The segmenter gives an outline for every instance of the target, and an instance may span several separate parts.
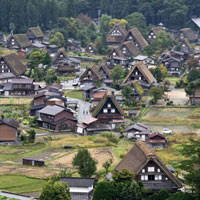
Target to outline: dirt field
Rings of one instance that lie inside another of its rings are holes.
[[[1,164],[0,165],[0,175],[7,174],[18,174],[27,176],[31,177],[42,178],[46,178],[55,174],[55,173],[59,173],[59,170],[50,169],[48,168],[34,167],[17,165]]]
[[[176,105],[185,105],[188,101],[189,99],[187,95],[186,97],[186,94],[184,90],[185,89],[175,89],[171,91],[166,93],[167,94],[169,99],[171,100],[169,101],[174,101],[172,102]]]
[[[98,170],[102,169],[103,162],[104,164],[106,160],[112,159],[114,163],[115,162],[115,158],[111,149],[112,148],[107,147],[103,148],[89,149],[89,151],[94,159],[98,161],[97,167],[97,171]],[[55,160],[48,163],[49,166],[56,168],[69,168],[73,169],[72,162],[73,158],[77,152],[73,152],[75,153],[70,154]]]

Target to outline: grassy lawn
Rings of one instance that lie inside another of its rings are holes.
[[[33,98],[25,98],[27,97],[23,98],[19,97],[20,98],[16,97],[1,97],[0,100],[0,105],[26,105],[31,103],[32,99]]]
[[[46,181],[46,180],[32,178],[24,176],[18,175],[0,175],[0,190],[17,193],[22,193],[38,191],[42,190],[42,187],[45,185]]]
[[[175,86],[177,81],[181,80],[179,79],[181,78],[173,77],[168,77],[166,78],[165,79],[165,80],[169,80],[171,84]]]
[[[69,97],[70,98],[74,98],[78,99],[83,100],[82,95],[82,91],[80,90],[70,90],[72,91],[67,91],[65,92],[65,96]]]

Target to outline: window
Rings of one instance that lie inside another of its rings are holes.
[[[115,109],[111,109],[111,113],[115,113]]]
[[[148,167],[148,172],[154,172],[155,171],[155,167]]]
[[[88,71],[88,75],[91,75],[91,71]]]
[[[168,177],[165,177],[165,180],[168,180]]]
[[[148,175],[148,180],[155,180],[155,176],[153,175]]]
[[[151,35],[154,35],[153,31],[152,33],[151,31]]]
[[[108,104],[107,107],[110,108],[111,108],[111,104]]]
[[[156,37],[154,34],[153,38],[155,39]]]
[[[107,109],[103,109],[103,113],[108,113],[108,110]]]
[[[2,73],[4,73],[4,69],[2,69]]]
[[[148,181],[148,175],[142,175],[141,178],[142,181]]]
[[[139,80],[143,79],[141,78],[143,77],[139,77]]]
[[[4,69],[4,65],[2,65],[2,69]]]
[[[62,53],[60,56],[61,57],[63,57]]]
[[[159,168],[158,167],[157,172],[161,172]]]
[[[117,53],[113,52],[113,56],[116,56],[116,54]]]
[[[149,34],[149,39],[151,39],[151,36]]]
[[[138,72],[136,70],[135,75],[138,75]]]
[[[142,173],[145,173],[145,169],[142,169]]]
[[[132,38],[132,36],[129,36],[130,41]]]

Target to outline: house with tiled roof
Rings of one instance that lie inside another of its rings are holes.
[[[11,35],[8,40],[7,43],[7,48],[11,49],[15,49],[19,51],[22,51],[27,52],[30,47],[31,47],[31,43],[28,38],[26,34],[13,34],[15,35]]]
[[[79,135],[83,135],[83,136],[96,134],[101,133],[105,131],[111,131],[111,127],[106,123],[101,121],[96,118],[90,117],[88,117],[84,119],[81,123],[77,124],[77,132]]]
[[[112,129],[116,128],[117,125],[124,123],[124,112],[122,108],[115,98],[115,97],[111,91],[107,91],[104,96],[95,108],[92,113],[92,116],[97,119],[110,125]]]
[[[3,55],[5,56],[0,56],[0,74],[7,73],[11,73],[15,75],[15,76],[19,76],[24,74],[26,71],[26,67],[21,61],[18,56],[14,53],[10,53],[12,54]]]
[[[93,198],[93,194],[95,179],[93,178],[86,178],[70,177],[66,177],[64,178],[60,178],[60,180],[58,181],[66,183],[69,187],[70,194],[71,198],[71,200],[92,200]]]
[[[14,120],[9,118],[6,118],[2,117],[4,118],[0,120],[0,144],[17,144],[19,141],[20,135],[19,126],[18,122]]]
[[[141,33],[138,28],[134,28],[130,30],[129,29],[127,36],[126,36],[124,41],[133,41],[133,42],[137,48],[141,51],[142,50],[148,46],[148,43]]]
[[[39,26],[37,27],[32,27],[28,29],[27,34],[28,39],[33,43],[41,43],[44,37],[44,35],[40,27]]]
[[[109,31],[106,37],[106,41],[108,46],[115,45],[119,45],[122,41],[123,43],[125,36],[126,38],[127,32],[125,28],[122,24],[118,23],[119,24],[115,24],[113,28]]]
[[[3,84],[3,95],[8,97],[9,96],[32,96],[36,94],[39,88],[39,85],[34,85],[34,83],[33,79],[27,78],[29,77],[24,77],[12,78],[10,82]]]
[[[137,80],[138,82],[142,87],[145,90],[149,89],[153,84],[157,82],[156,80],[150,71],[145,65],[143,62],[137,62],[132,68],[129,73],[126,77],[123,82],[123,84],[125,84],[129,82]]]
[[[116,167],[115,170],[120,171],[124,169],[128,169],[129,170],[135,174],[135,180],[138,181],[142,182],[145,187],[148,188],[150,193],[160,191],[161,189],[166,190],[171,192],[175,192],[179,189],[182,188],[182,184],[178,179],[161,160],[144,141],[137,141],[133,147],[119,163]]]
[[[164,135],[158,132],[155,132],[148,135],[147,145],[148,144],[150,148],[165,148],[167,145],[167,140]]]
[[[182,40],[186,39],[190,42],[193,43],[197,42],[198,38],[198,35],[190,28],[182,28],[184,29],[180,29],[178,35],[178,40]]]
[[[94,84],[98,81],[102,81],[103,79],[101,75],[96,66],[91,66],[87,67],[85,71],[81,76],[79,80],[81,84],[90,83],[94,83]]]
[[[38,126],[42,128],[51,130],[56,132],[63,131],[75,130],[77,122],[76,117],[75,119],[74,112],[70,109],[68,109],[62,106],[56,105],[47,105],[42,109],[38,111],[38,113],[39,115],[37,120]]]
[[[148,34],[148,38],[151,42],[151,40],[155,40],[157,37],[159,33],[160,32],[165,30],[161,27],[153,27]]]

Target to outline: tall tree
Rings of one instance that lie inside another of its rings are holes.
[[[92,158],[90,152],[86,149],[80,149],[73,159],[73,166],[77,167],[78,169],[78,174],[79,172],[80,176],[85,177],[91,177],[96,171],[96,167],[97,161]]]

